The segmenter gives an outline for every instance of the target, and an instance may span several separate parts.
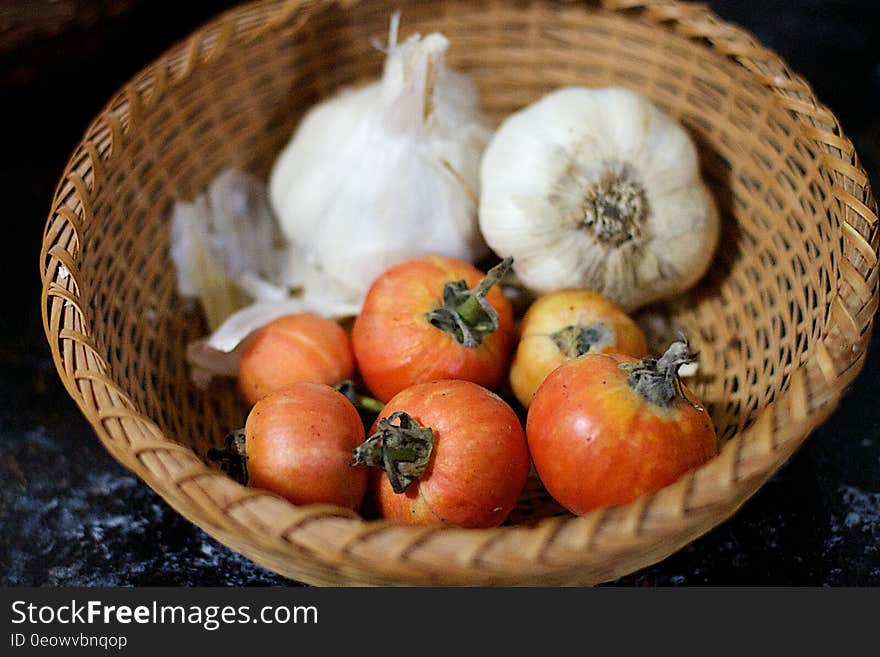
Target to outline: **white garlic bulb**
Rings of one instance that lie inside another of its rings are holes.
[[[468,79],[447,69],[443,58],[449,42],[442,34],[415,35],[397,44],[397,16],[393,18],[383,78],[362,88],[344,91],[310,110],[273,167],[269,183],[270,201],[294,253],[302,254],[344,301],[358,309],[371,283],[385,269],[405,259],[430,252],[474,261],[487,252],[476,220],[480,158],[491,133],[478,109],[476,91]]]
[[[540,294],[566,288],[588,288],[609,297],[628,311],[675,294],[693,285],[708,268],[719,238],[719,217],[714,201],[701,178],[695,146],[683,128],[642,97],[625,89],[564,88],[553,92],[504,120],[485,151],[481,167],[480,227],[489,246],[501,257],[514,256],[514,270],[525,286]]]

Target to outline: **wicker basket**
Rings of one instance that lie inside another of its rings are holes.
[[[88,129],[61,178],[47,223],[41,255],[44,324],[57,368],[69,392],[112,455],[159,493],[172,507],[220,541],[276,572],[312,584],[403,584],[426,585],[590,584],[610,580],[667,556],[733,514],[832,412],[844,390],[861,369],[878,298],[876,207],[854,149],[830,111],[818,102],[808,84],[747,33],[720,20],[703,7],[666,0],[609,0],[605,2],[487,1],[401,2],[261,1],[226,12],[143,70],[115,96]],[[377,76],[383,59],[370,40],[385,35],[391,7],[402,6],[404,32],[439,30],[451,37],[450,62],[477,81],[486,113],[495,121],[560,85],[623,85],[643,93],[685,125],[700,145],[703,169],[724,211],[723,249],[699,289],[661,308],[687,331],[702,353],[702,377],[695,388],[708,403],[725,446],[714,460],[654,495],[580,517],[562,514],[539,488],[527,490],[509,525],[490,530],[406,527],[363,519],[330,506],[297,507],[265,492],[243,487],[203,462],[207,450],[244,419],[232,383],[201,393],[188,384],[183,345],[205,331],[175,294],[175,276],[167,255],[169,210],[175,199],[194,197],[227,164],[264,176],[305,109],[345,84]]]

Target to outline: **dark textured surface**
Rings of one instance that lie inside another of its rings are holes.
[[[230,2],[140,2],[128,13],[107,18],[85,41],[82,35],[56,35],[0,56],[0,115],[5,116],[4,156],[0,162],[0,194],[4,208],[4,304],[0,325],[0,584],[48,586],[89,585],[272,585],[291,583],[223,547],[175,513],[151,490],[107,455],[59,382],[46,345],[39,315],[38,246],[57,175],[86,125],[117,87],[172,43]],[[880,585],[880,405],[875,401],[880,374],[880,335],[876,332],[866,367],[831,421],[815,432],[800,452],[730,520],[659,565],[621,579],[621,585]],[[880,23],[870,18],[875,0],[718,0],[709,3],[723,18],[745,25],[812,83],[820,98],[834,110],[853,140],[877,190],[880,143],[880,52],[876,38]]]

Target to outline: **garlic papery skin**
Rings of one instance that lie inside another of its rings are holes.
[[[356,294],[335,284],[309,263],[305,255],[291,248],[281,240],[276,221],[270,209],[266,185],[261,181],[237,169],[224,169],[211,183],[207,191],[191,201],[177,201],[172,210],[170,230],[170,255],[175,267],[179,295],[199,300],[211,335],[190,347],[187,358],[193,369],[206,374],[227,375],[236,361],[229,357],[249,335],[269,322],[288,313],[310,312],[333,318],[345,318],[357,314],[361,301]]]
[[[279,244],[280,235],[270,209],[264,183],[237,169],[224,169],[211,183],[207,191],[191,201],[179,201],[172,207],[169,254],[175,266],[178,293],[185,297],[197,298],[201,304],[209,329],[216,329],[228,316],[255,299],[278,300],[289,296],[281,274],[290,259],[283,245]]]
[[[387,268],[405,259],[430,252],[475,262],[488,251],[477,224],[480,158],[491,133],[478,108],[476,91],[468,79],[447,69],[443,59],[449,43],[442,34],[415,35],[398,45],[394,20],[382,78],[363,87],[343,91],[309,111],[274,164],[269,181],[270,201],[286,238],[296,253],[303,253],[312,267],[359,307],[372,281]]]
[[[555,91],[507,118],[492,137],[481,162],[480,227],[489,246],[501,257],[513,256],[515,272],[525,286],[537,294],[572,288],[596,290],[628,311],[681,292],[695,284],[711,263],[719,236],[719,215],[713,199],[701,177],[696,148],[684,129],[643,97],[622,88],[593,89],[572,87]]]

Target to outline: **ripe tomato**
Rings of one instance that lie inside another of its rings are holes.
[[[228,441],[226,450],[213,450],[209,457],[226,462],[226,470],[246,485],[271,491],[298,505],[325,503],[357,510],[361,506],[367,483],[367,473],[361,468],[352,467],[352,450],[364,441],[364,427],[358,412],[342,394],[324,384],[299,382],[277,389],[257,402],[248,415],[242,437],[241,432]]]
[[[387,270],[373,283],[353,327],[352,338],[357,364],[366,384],[376,397],[384,402],[414,384],[441,379],[463,379],[493,388],[503,379],[514,336],[512,308],[500,289],[492,286],[510,266],[510,261],[505,261],[486,275],[465,261],[448,257],[428,256],[405,261]]]
[[[582,514],[599,507],[626,503],[674,482],[689,470],[703,464],[717,453],[717,438],[709,415],[679,381],[676,372],[679,365],[693,360],[685,342],[677,342],[659,359],[638,359],[618,354],[589,354],[561,366],[549,375],[534,396],[527,418],[527,440],[535,468],[548,492],[560,503],[575,514]]]
[[[529,457],[522,428],[514,411],[494,393],[474,383],[458,380],[443,380],[413,386],[396,395],[386,406],[374,426],[372,436],[354,452],[356,462],[386,469],[373,471],[369,486],[369,496],[382,516],[410,524],[440,524],[464,527],[494,527],[504,521],[513,508],[525,484],[529,469]]]
[[[313,314],[304,313],[284,316],[271,322],[257,332],[249,341],[242,353],[238,376],[239,389],[246,401],[252,405],[265,395],[285,385],[298,382],[310,382],[334,385],[353,376],[355,364],[349,337],[345,330],[336,322]]]
[[[510,370],[510,381],[513,391],[524,407],[528,408],[536,391],[547,376],[561,364],[585,354],[615,352],[642,358],[648,354],[646,339],[638,325],[621,309],[605,297],[595,292],[583,290],[565,290],[542,296],[531,305],[523,318],[520,329],[521,336]]]

